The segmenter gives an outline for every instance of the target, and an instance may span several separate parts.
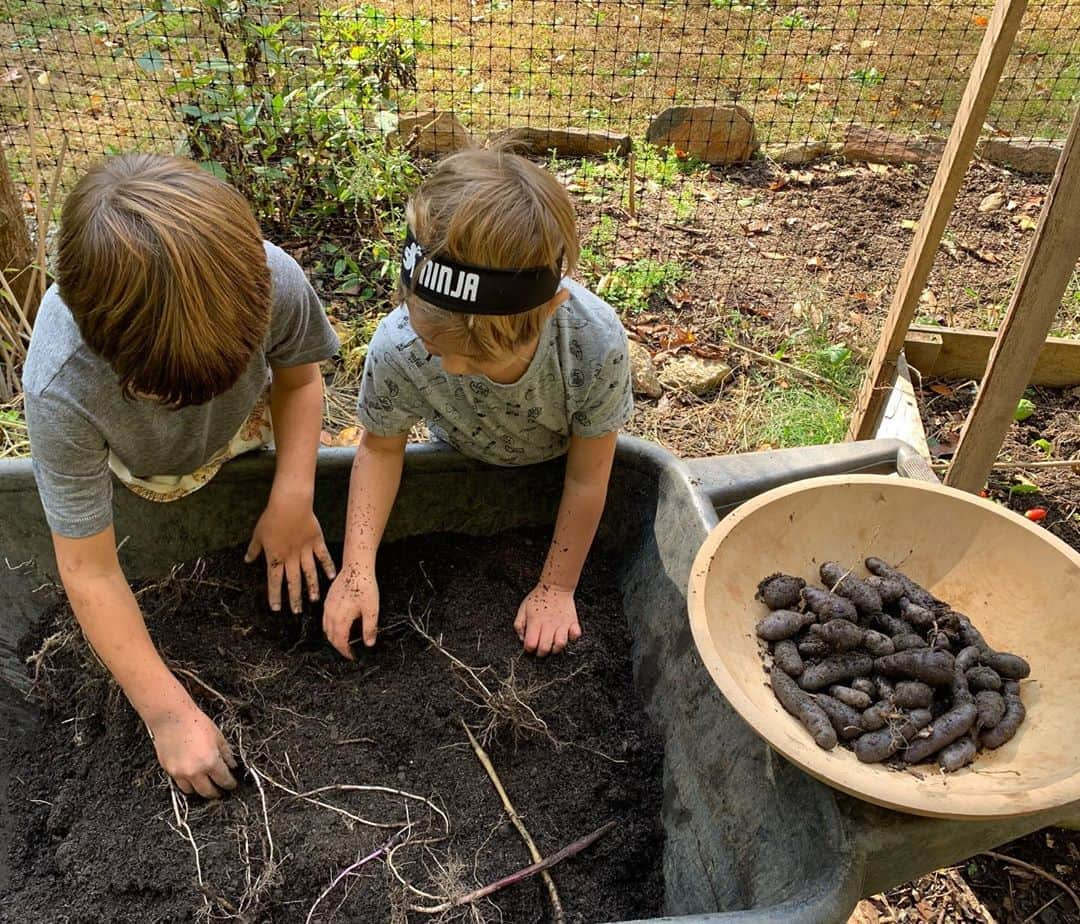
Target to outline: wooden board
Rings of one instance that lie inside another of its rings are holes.
[[[904,353],[910,366],[918,371],[922,376],[965,381],[982,379],[997,335],[991,332],[913,325],[904,344]],[[1028,384],[1061,388],[1080,385],[1080,340],[1060,338],[1047,338],[1041,348]]]
[[[930,460],[930,452],[918,402],[911,380],[908,364],[903,354],[898,358],[896,378],[879,426],[875,434],[875,438],[896,438],[908,443],[925,459]]]
[[[849,432],[851,439],[869,439],[874,434],[895,378],[897,358],[902,350],[907,331],[915,316],[951,211],[976,145],[1002,72],[1027,5],[1026,0],[997,0],[976,58],[949,137],[904,265],[885,326],[858,397]]]
[[[978,491],[985,484],[1014,416],[1017,404],[1030,380],[1036,361],[1080,257],[1080,112],[1078,108],[1047,195],[1040,220],[988,363],[982,385],[966,421],[946,477],[946,483],[970,491]]]
[[[777,488],[747,502],[723,519],[703,544],[690,574],[688,602],[692,631],[699,654],[725,699],[762,738],[800,768],[839,790],[889,808],[921,815],[960,819],[991,819],[1018,816],[1073,803],[1080,798],[1080,749],[1069,744],[1080,739],[1080,581],[1080,554],[1048,531],[987,500],[936,484],[879,475],[847,475],[808,479]],[[1031,662],[1031,678],[1022,685],[1027,718],[1015,738],[1002,748],[981,753],[973,765],[946,777],[932,765],[918,767],[918,774],[861,763],[842,746],[829,751],[819,749],[801,723],[784,711],[768,686],[754,626],[768,610],[753,598],[759,579],[778,571],[816,581],[819,562],[836,559],[865,577],[860,561],[872,553],[899,564],[909,575],[968,615],[993,647],[1020,653]]]

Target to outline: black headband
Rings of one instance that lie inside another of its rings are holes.
[[[401,279],[405,289],[427,302],[452,312],[463,314],[502,315],[520,314],[543,305],[554,297],[561,282],[561,276],[550,267],[510,270],[487,268],[458,263],[440,255],[431,255],[425,260],[425,252],[409,227],[402,254]]]

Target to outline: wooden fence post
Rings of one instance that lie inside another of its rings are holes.
[[[1027,5],[1027,0],[997,0],[971,73],[895,292],[886,324],[871,362],[853,413],[849,434],[850,439],[868,439],[874,436],[896,375],[897,360],[903,348],[906,333],[915,315],[947,223]]]
[[[1026,388],[1080,256],[1080,113],[1078,109],[1063,151],[1005,319],[998,334],[975,404],[965,424],[945,483],[970,492],[982,489],[1013,419],[1019,399]]]
[[[20,306],[25,302],[28,289],[34,280],[33,267],[36,257],[29,235],[21,200],[12,182],[2,146],[0,146],[0,266]],[[0,297],[0,311],[5,310],[6,302]]]

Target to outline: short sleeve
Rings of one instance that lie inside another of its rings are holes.
[[[424,418],[427,411],[427,403],[407,373],[393,343],[390,315],[381,321],[369,345],[364,367],[357,408],[357,417],[363,428],[377,436],[390,437],[408,433],[412,426]]]
[[[632,418],[634,406],[629,364],[628,347],[623,333],[619,342],[610,346],[603,357],[599,370],[589,391],[571,418],[571,434],[586,438],[598,437],[619,430]]]
[[[272,279],[272,309],[270,331],[267,342],[266,357],[271,366],[290,367],[326,360],[337,352],[340,345],[317,295],[297,262],[282,250],[271,244],[266,244],[266,253]]]
[[[95,535],[108,527],[112,521],[112,482],[108,464],[108,448],[101,434],[82,414],[64,402],[45,396],[26,393],[25,410],[29,433],[33,467],[40,497],[50,530],[69,538],[84,538]]]

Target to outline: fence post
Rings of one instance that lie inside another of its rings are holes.
[[[976,401],[965,424],[945,483],[970,492],[983,488],[1015,414],[1017,404],[1029,382],[1080,255],[1080,113],[1078,109],[1062,154],[1006,316],[993,347]]]
[[[0,145],[0,266],[20,306],[24,304],[28,290],[34,280],[33,266],[35,262],[35,252],[30,240],[21,200],[11,179],[2,145]],[[6,300],[0,297],[0,311],[6,310]]]
[[[949,217],[1027,5],[1027,0],[997,0],[976,58],[934,180],[928,195],[920,222],[903,268],[884,329],[869,367],[853,413],[849,434],[850,439],[868,439],[874,436],[896,375],[898,358],[927,281]]]

